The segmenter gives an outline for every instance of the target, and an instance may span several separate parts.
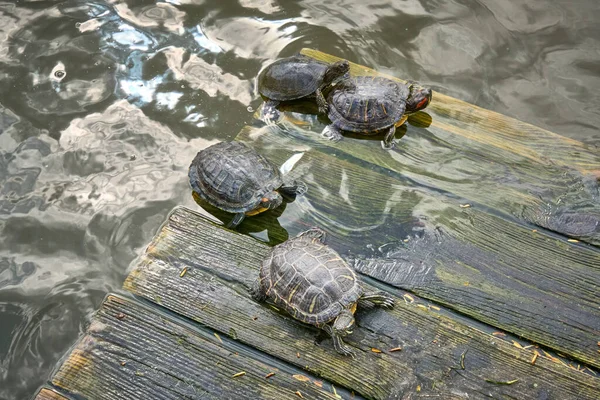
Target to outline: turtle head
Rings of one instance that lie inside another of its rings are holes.
[[[330,65],[324,74],[323,79],[323,83],[322,81],[323,86],[327,86],[331,84],[339,78],[346,76],[349,72],[349,68],[350,68],[348,60],[340,60]]]
[[[432,99],[432,90],[414,83],[410,85],[410,94],[406,102],[406,113],[413,113],[422,110],[428,106]]]
[[[340,313],[335,320],[332,327],[335,332],[339,335],[343,337],[351,334],[354,328],[355,324],[355,319],[353,314],[351,310],[346,309]]]
[[[276,191],[271,191],[262,197],[260,202],[259,207],[266,209],[274,209],[278,207],[282,204],[283,200],[281,194]]]

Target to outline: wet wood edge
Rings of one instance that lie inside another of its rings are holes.
[[[335,144],[323,139],[319,134],[301,127],[303,120],[294,130],[288,114],[278,126],[291,131],[302,140],[324,147],[329,147],[332,153],[342,151],[359,159],[404,175],[425,186],[433,186],[468,200],[523,219],[535,225],[600,247],[600,209],[598,205],[598,185],[600,181],[600,152],[595,148],[488,110],[436,93],[433,102],[426,110],[410,117],[405,129],[406,134],[393,149],[385,151],[368,140],[341,140]],[[351,64],[351,72],[356,75],[380,75],[404,82],[400,79],[383,74],[363,66]],[[336,57],[305,48],[306,54],[325,61],[336,61]]]
[[[399,219],[410,225],[413,211],[425,223],[425,230],[408,237],[390,237],[386,229],[372,229],[362,236],[376,247],[394,241],[394,258],[373,258],[360,261],[356,265],[360,272],[397,287],[443,304],[488,324],[544,345],[594,366],[600,367],[600,355],[597,344],[600,327],[600,310],[597,306],[600,283],[600,252],[592,247],[569,242],[559,237],[532,230],[516,222],[492,215],[476,207],[462,208],[459,202],[434,191],[428,191],[398,177],[369,170],[349,161],[323,153],[318,149],[299,144],[275,130],[244,128],[236,139],[249,143],[278,166],[299,148],[306,152],[293,169],[294,178],[307,182],[308,190],[301,201],[310,211],[303,214],[309,219],[317,206],[322,214],[315,224],[338,218],[339,226],[354,226],[359,234],[362,227],[379,221],[383,227]],[[350,194],[349,203],[337,196],[321,196],[322,192],[333,194],[342,192],[344,183]],[[343,237],[332,238],[334,247],[343,248]],[[384,213],[387,219],[380,221]]]
[[[276,126],[260,125],[244,127],[238,136],[251,137],[270,136],[281,142],[281,138],[294,139],[284,143],[289,148],[312,148],[333,156],[349,159],[367,169],[374,169],[386,175],[391,175],[403,182],[411,182],[414,186],[443,193],[447,197],[459,199],[465,204],[488,208],[494,212],[524,221],[533,227],[551,230],[568,238],[600,246],[600,213],[594,180],[585,178],[578,174],[573,175],[554,168],[501,156],[494,159],[488,151],[489,160],[482,155],[472,156],[464,147],[451,148],[432,135],[432,131],[428,128],[427,133],[420,132],[403,137],[393,150],[384,150],[372,140],[344,139],[338,142],[327,141],[314,131],[315,120],[310,118],[300,120],[286,114]],[[437,152],[442,151],[455,155],[446,166],[442,157]],[[273,147],[265,142],[264,147]]]
[[[68,400],[70,399],[53,390],[48,388],[41,388],[34,399],[35,400]]]
[[[432,102],[428,109],[435,113],[437,118],[433,118],[432,125],[450,133],[513,153],[537,162],[547,165],[558,163],[578,170],[582,173],[600,177],[600,156],[596,150],[576,140],[568,138],[489,110],[474,105],[438,92],[434,92]],[[351,63],[351,73],[358,75],[379,75],[403,82],[407,81],[374,70],[358,64]],[[328,62],[335,62],[341,58],[312,49],[304,48],[300,53],[313,58]]]
[[[328,383],[298,369],[289,368],[278,362],[274,364],[267,359],[259,360],[249,356],[247,350],[230,345],[217,335],[199,333],[134,300],[114,295],[109,295],[93,319],[87,332],[51,379],[52,384],[78,398],[103,399],[150,399],[212,398],[217,399],[232,398],[299,399],[298,391],[308,398],[335,399]]]
[[[535,398],[542,397],[572,399],[594,398],[600,387],[599,379],[554,362],[542,354],[533,363],[534,351],[519,348],[419,305],[411,304],[398,297],[395,310],[359,311],[357,318],[359,327],[346,341],[358,351],[356,359],[340,356],[333,350],[329,338],[317,345],[315,341],[316,331],[276,311],[273,307],[254,302],[248,294],[248,288],[257,275],[259,266],[270,247],[247,236],[226,230],[185,208],[176,208],[147,250],[146,254],[125,281],[124,288],[236,340],[369,398],[382,399],[414,393],[415,397],[433,395],[449,398],[490,396],[494,397]]]

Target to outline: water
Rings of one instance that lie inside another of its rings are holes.
[[[168,213],[177,204],[199,209],[190,195],[186,175],[187,166],[197,151],[219,140],[233,139],[244,126],[253,123],[253,111],[262,104],[254,89],[254,78],[262,67],[278,57],[292,55],[304,47],[315,48],[400,77],[418,80],[442,92],[594,146],[600,145],[600,11],[595,1],[504,0],[456,1],[313,0],[291,1],[264,0],[76,1],[0,1],[0,399],[28,399],[45,380],[59,359],[81,334],[106,293],[120,288],[129,264],[142,251]],[[297,232],[297,221],[323,223],[334,237],[344,235],[359,253],[382,244],[367,241],[371,227],[344,224],[345,212],[299,201],[274,214],[255,217],[255,222],[277,226],[269,232],[247,228],[246,232],[275,243]],[[391,223],[379,215],[372,224],[379,232],[403,238],[402,228],[413,221],[408,214]],[[350,186],[338,193],[347,203],[358,198]],[[412,201],[410,197],[391,190],[397,201]]]

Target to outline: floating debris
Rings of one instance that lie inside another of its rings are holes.
[[[273,372],[268,373],[265,377],[265,379],[267,379],[275,375],[275,373]]]
[[[429,308],[422,304],[417,304],[417,307],[426,310],[424,311],[429,311]]]
[[[579,240],[573,239],[569,239],[566,241],[573,243],[579,243]]]
[[[242,372],[239,372],[233,375],[232,378],[235,378],[240,377],[245,375],[247,373],[244,371],[240,371]]]
[[[375,348],[371,348],[371,351],[375,353],[381,353],[383,352],[379,349]]]
[[[306,382],[310,381],[310,378],[306,376],[298,374],[294,375],[292,375],[293,378],[302,382]]]
[[[534,365],[539,355],[539,353],[538,352],[534,352],[534,354],[531,360],[531,364]]]
[[[489,379],[485,379],[486,382],[497,384],[506,385],[511,385],[519,381],[519,379],[517,379],[506,381],[498,381]]]
[[[466,354],[468,350],[469,349],[465,350],[461,355],[460,362],[461,369],[464,370],[465,368],[464,362]]]
[[[116,316],[117,319],[121,320],[125,318],[125,314],[123,313],[118,313]]]
[[[493,332],[492,335],[497,336],[505,337],[506,335],[505,333],[497,331],[498,332]]]
[[[406,302],[407,300],[411,303],[415,302],[414,301],[414,298],[408,294],[404,294],[403,297],[405,300]]]
[[[403,350],[402,349],[402,347],[396,347],[391,349],[390,348],[389,352],[394,352]]]
[[[315,380],[315,381],[312,382],[317,386],[321,388],[323,387],[323,383],[324,382],[320,381]]]
[[[435,306],[433,305],[429,305],[429,308],[433,309],[437,311],[440,311],[441,310],[440,307]]]
[[[523,349],[523,346],[517,342],[513,340],[512,342],[514,346],[520,349]]]
[[[296,391],[295,394],[299,396],[301,398],[303,398],[303,396],[300,391]]]
[[[459,207],[462,208],[470,208],[471,206],[471,205],[467,203],[468,204],[460,204]]]
[[[223,343],[219,335],[215,332],[214,335],[219,341],[222,345]]]
[[[188,267],[184,267],[180,274],[180,277],[184,277],[184,276],[186,273],[188,269]]]
[[[300,354],[298,351],[296,355],[297,355],[297,358],[300,358]]]
[[[340,399],[343,398],[339,395],[338,394],[336,390],[334,385],[332,383],[331,387],[332,386],[333,393],[335,397]]]

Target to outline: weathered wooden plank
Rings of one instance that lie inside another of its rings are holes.
[[[438,92],[434,92],[434,100],[427,109],[436,116],[431,122],[432,127],[437,127],[441,130],[457,135],[482,144],[487,148],[491,146],[516,154],[520,156],[545,165],[556,163],[587,173],[600,177],[600,156],[597,150],[592,147],[573,139],[568,138],[512,118],[474,105]],[[370,68],[351,62],[351,73],[355,75],[379,75],[404,82],[402,79],[381,73]],[[327,62],[335,62],[341,58],[315,50],[306,48],[300,52],[310,57]]]
[[[357,359],[340,356],[333,349],[328,338],[319,345],[315,343],[315,330],[275,311],[272,307],[254,302],[248,294],[248,288],[257,275],[259,266],[269,247],[245,235],[227,230],[184,208],[176,208],[148,248],[144,257],[127,278],[124,285],[126,289],[224,334],[230,334],[238,341],[295,365],[366,397],[380,399],[415,396],[449,398],[474,398],[485,397],[592,399],[600,388],[600,380],[556,363],[542,355],[532,364],[533,351],[514,347],[508,343],[429,310],[425,306],[406,303],[399,298],[395,309],[359,312],[357,319],[359,326],[346,342],[357,349]],[[506,385],[491,383],[508,381],[518,379],[514,384]],[[402,346],[402,351],[394,352],[389,350]]]
[[[310,219],[312,212],[306,214],[306,224],[336,220],[337,224],[327,225],[334,237],[332,244],[341,251],[350,247],[343,241],[352,241],[351,250],[356,254],[359,245],[369,243],[376,248],[384,244],[394,255],[390,260],[380,253],[381,259],[358,265],[361,272],[398,287],[442,303],[482,321],[570,355],[593,365],[600,366],[600,357],[596,344],[600,330],[600,311],[597,306],[600,287],[600,252],[589,246],[581,246],[542,232],[536,232],[513,221],[489,214],[477,208],[460,208],[460,202],[441,193],[428,190],[398,175],[388,175],[362,168],[354,163],[312,149],[306,151],[293,173],[306,182],[309,189],[303,201],[321,209],[320,221]],[[236,138],[248,142],[276,163],[282,163],[298,145],[291,139],[268,127],[256,129],[246,128]],[[332,193],[338,193],[345,180],[348,203]],[[340,235],[338,226],[356,226],[350,237],[344,232]],[[376,229],[361,232],[360,227],[376,226],[375,221],[382,221]],[[412,219],[412,213],[419,217],[424,227]],[[523,294],[518,302],[514,301],[515,293]],[[389,226],[400,220],[398,227]],[[406,225],[412,226],[416,230],[407,229]]]
[[[600,246],[600,215],[598,183],[600,176],[600,153],[595,149],[572,140],[435,92],[434,100],[428,109],[409,118],[408,132],[397,144],[395,149],[384,151],[374,140],[345,140],[333,144],[318,136],[324,125],[317,122],[316,118],[303,116],[303,127],[284,122],[282,128],[315,145],[332,148],[335,152],[342,151],[359,159],[404,175],[422,185],[435,187],[508,214],[522,217],[531,222],[563,234]],[[352,64],[351,73],[360,74],[384,75],[363,66]],[[327,61],[338,60],[334,57],[305,49],[306,54]]]
[[[335,399],[335,395],[327,390],[327,384],[306,373],[270,359],[259,360],[250,356],[247,349],[227,343],[226,338],[208,335],[174,321],[133,300],[109,295],[95,316],[86,334],[52,378],[52,384],[78,397],[101,400],[128,399],[231,399],[235,398],[298,399],[298,391],[308,398]],[[292,377],[296,373],[307,377],[304,382]],[[269,378],[264,378],[270,372],[277,373]],[[241,376],[233,376],[241,372],[246,372]]]
[[[38,393],[35,398],[34,400],[69,400],[68,398],[50,389],[46,388],[42,388]]]

